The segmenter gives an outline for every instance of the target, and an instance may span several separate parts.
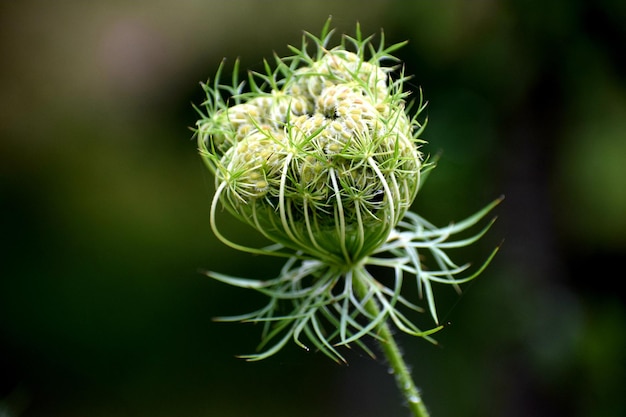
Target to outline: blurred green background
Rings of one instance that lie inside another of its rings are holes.
[[[244,276],[273,277],[279,266],[276,260],[237,253],[216,241],[207,222],[214,182],[197,155],[191,131],[196,115],[191,105],[203,101],[199,82],[213,75],[221,59],[241,57],[242,68],[261,69],[262,58],[287,52],[286,44],[298,44],[303,30],[318,33],[329,14],[339,31],[351,34],[358,20],[367,35],[384,29],[388,42],[410,41],[399,53],[413,79],[410,88],[423,88],[428,104],[427,153],[442,152],[439,164],[418,196],[414,209],[438,225],[463,218],[503,193],[507,199],[495,210],[500,220],[478,246],[458,253],[459,260],[480,259],[504,239],[502,250],[488,270],[460,296],[440,288],[442,316],[451,324],[438,335],[439,347],[415,338],[398,336],[433,416],[624,416],[626,376],[626,297],[621,285],[626,248],[626,2],[605,0],[532,2],[464,1],[129,1],[87,2],[75,0],[52,2],[25,0],[0,4],[0,234],[0,417],[59,416],[393,417],[409,415],[383,362],[348,352],[349,366],[338,366],[322,356],[292,346],[263,363],[244,363],[233,355],[251,352],[259,339],[259,327],[211,322],[213,316],[248,312],[265,301],[258,296],[211,281],[197,271],[204,268]],[[226,233],[251,242],[261,242],[250,229],[224,218]]]

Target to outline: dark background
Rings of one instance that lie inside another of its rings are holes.
[[[388,42],[410,41],[398,54],[404,60],[415,91],[421,86],[428,101],[427,153],[442,153],[440,162],[417,198],[414,209],[438,225],[461,219],[503,193],[507,199],[495,210],[499,221],[477,247],[457,252],[458,259],[479,260],[504,239],[503,248],[487,271],[460,296],[440,288],[442,316],[452,324],[437,335],[440,346],[400,335],[400,342],[433,416],[624,416],[626,321],[623,262],[626,249],[626,2],[614,1],[340,1],[90,1],[4,1],[0,6],[0,237],[0,416],[211,416],[388,417],[409,415],[383,362],[347,352],[350,366],[338,366],[323,356],[291,346],[267,361],[247,364],[233,355],[253,351],[261,330],[255,326],[213,323],[214,316],[247,312],[262,304],[262,297],[214,282],[197,272],[202,268],[249,277],[272,277],[278,272],[277,260],[237,253],[216,241],[207,222],[214,181],[200,162],[190,128],[196,120],[192,105],[203,100],[199,82],[213,75],[221,59],[241,57],[242,68],[261,69],[262,58],[287,52],[286,44],[299,44],[303,29],[317,34],[329,14],[339,31],[352,34],[358,20],[367,35],[384,29]],[[224,226],[229,235],[256,242],[259,238],[250,230],[225,217]]]

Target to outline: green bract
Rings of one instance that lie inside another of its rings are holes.
[[[211,225],[216,235],[226,244],[244,251],[289,257],[278,278],[267,280],[248,280],[212,272],[208,275],[229,284],[258,290],[271,297],[267,306],[252,313],[228,319],[265,323],[263,346],[267,350],[247,358],[259,360],[274,353],[290,339],[304,347],[304,336],[320,350],[335,359],[342,359],[335,346],[355,343],[367,350],[359,339],[366,335],[381,339],[379,329],[388,318],[402,331],[426,338],[433,330],[421,331],[402,310],[421,312],[422,308],[400,295],[407,274],[415,277],[419,294],[427,298],[430,314],[437,321],[432,282],[456,285],[474,277],[456,278],[468,265],[456,265],[446,253],[447,249],[469,245],[483,235],[452,241],[452,237],[477,223],[498,201],[461,223],[439,229],[408,210],[415,198],[424,173],[434,165],[426,163],[419,147],[425,142],[419,138],[426,124],[417,120],[424,107],[421,97],[413,103],[403,89],[406,78],[392,53],[404,43],[385,47],[383,35],[378,46],[361,36],[358,25],[355,38],[344,35],[337,47],[330,48],[329,20],[319,38],[306,33],[300,48],[291,47],[292,56],[274,58],[273,66],[266,60],[263,73],[250,72],[246,82],[238,82],[238,62],[234,66],[232,84],[221,84],[222,64],[211,84],[202,84],[207,96],[196,130],[200,154],[215,177],[216,190],[211,209]],[[218,231],[216,214],[220,205],[276,244],[264,249],[246,248],[227,239]],[[384,284],[370,273],[371,267],[392,272]]]

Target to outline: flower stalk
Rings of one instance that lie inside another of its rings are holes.
[[[468,274],[469,264],[456,264],[448,252],[474,243],[484,235],[494,221],[467,238],[463,233],[477,224],[500,202],[500,198],[461,222],[439,228],[409,210],[425,178],[434,165],[420,150],[424,142],[420,137],[427,123],[419,118],[425,107],[421,95],[413,100],[403,86],[408,78],[392,53],[405,43],[385,46],[382,32],[379,45],[362,35],[358,24],[355,37],[343,35],[337,47],[328,46],[333,34],[328,19],[319,38],[306,32],[299,48],[289,47],[294,55],[274,58],[274,64],[264,61],[264,72],[249,72],[247,82],[239,82],[237,61],[233,69],[232,84],[221,84],[224,65],[220,65],[212,83],[201,84],[207,95],[195,130],[200,154],[216,180],[209,221],[216,236],[225,244],[240,251],[287,258],[278,276],[271,279],[247,279],[210,271],[205,274],[227,284],[261,292],[270,300],[265,306],[249,313],[216,320],[261,323],[263,336],[256,353],[241,356],[251,361],[269,358],[291,341],[307,350],[313,348],[339,363],[346,362],[340,349],[355,346],[374,356],[364,339],[376,339],[396,376],[397,384],[414,416],[429,416],[393,336],[392,328],[434,342],[431,335],[442,328],[436,310],[434,284],[448,284],[456,288],[480,274],[497,252],[497,248],[475,272]],[[218,209],[222,208],[266,237],[271,244],[263,248],[247,247],[232,241],[219,230]],[[428,312],[436,325],[424,330],[414,323],[416,315]],[[426,309],[404,295],[407,285],[417,288],[418,298],[426,301]]]
[[[395,377],[398,388],[402,394],[410,410],[415,417],[429,417],[430,415],[422,399],[420,391],[416,386],[398,345],[394,337],[388,322],[384,321],[379,324],[377,333],[380,337],[379,345],[384,354]],[[361,268],[357,268],[354,272],[356,278],[354,282],[355,290],[360,296],[365,297],[367,293],[367,283],[362,280],[362,277],[368,273]],[[365,305],[366,310],[373,316],[377,316],[381,315],[381,310],[375,300],[370,299]]]

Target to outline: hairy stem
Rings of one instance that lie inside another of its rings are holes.
[[[429,417],[430,415],[422,401],[421,395],[412,378],[410,372],[392,332],[387,320],[380,322],[377,328],[377,332],[381,337],[379,344],[394,373],[397,385],[414,417]],[[353,278],[353,287],[358,296],[362,299],[365,299],[368,292],[368,285],[372,284],[367,282],[367,273],[362,265],[355,267]],[[369,297],[364,307],[372,317],[379,317],[382,313],[378,304],[375,298]]]

